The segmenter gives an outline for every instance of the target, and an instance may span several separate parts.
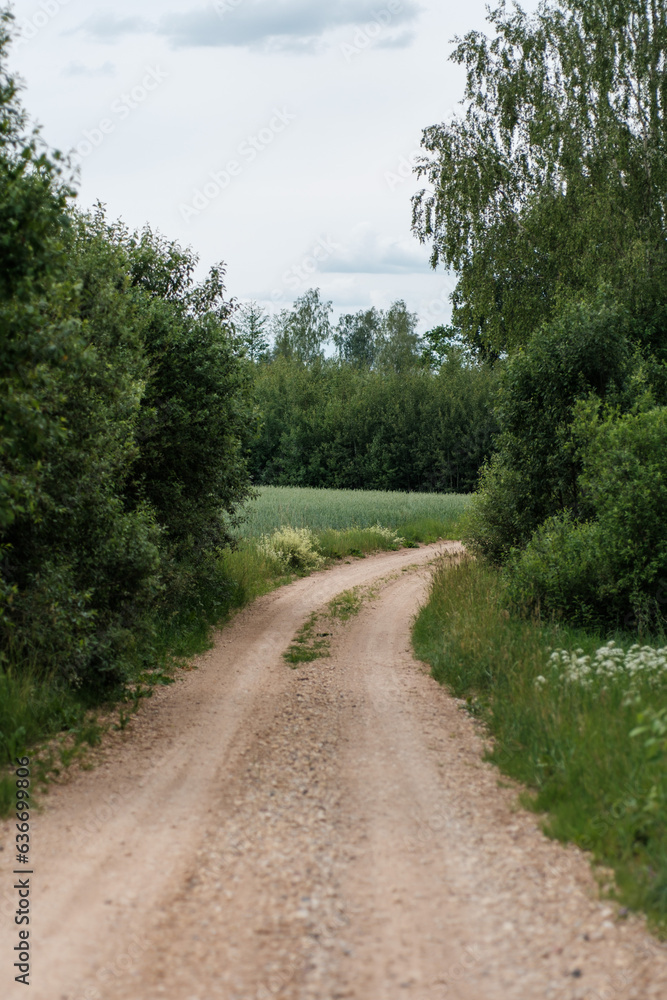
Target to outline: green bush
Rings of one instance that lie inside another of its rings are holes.
[[[512,547],[525,544],[544,519],[569,510],[577,518],[587,513],[578,482],[581,464],[571,426],[576,402],[592,395],[624,404],[633,370],[631,345],[626,336],[631,322],[624,310],[602,293],[595,301],[566,306],[558,320],[538,331],[526,347],[507,361],[502,371],[497,412],[501,432],[497,440],[497,452],[481,473],[479,490],[474,499],[467,530],[467,542],[498,563],[506,559]]]
[[[505,569],[511,599],[514,606],[524,611],[573,621],[583,626],[598,627],[607,616],[608,599],[604,592],[609,585],[599,526],[595,522],[577,523],[568,512],[549,519],[537,529],[525,549],[516,551]]]
[[[198,285],[192,279],[197,257],[147,229],[137,234],[107,220],[101,206],[90,214],[75,213],[59,156],[46,153],[37,133],[29,133],[14,81],[4,69],[11,16],[0,14],[0,392],[0,663],[30,663],[52,679],[103,690],[122,681],[154,653],[155,626],[183,608],[210,621],[216,591],[223,606],[218,551],[228,540],[236,509],[251,493],[245,455],[252,419],[248,365],[235,356],[220,266]]]
[[[523,552],[515,554],[508,568],[512,596],[516,604],[571,619],[582,624],[614,625],[629,629],[662,629],[667,623],[665,604],[667,600],[667,407],[657,407],[621,415],[611,414],[600,420],[594,407],[581,408],[575,430],[587,438],[583,451],[583,466],[579,481],[581,492],[593,514],[589,521],[577,524],[568,513],[549,520],[538,529]]]

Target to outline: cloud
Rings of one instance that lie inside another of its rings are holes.
[[[113,14],[97,14],[85,20],[77,30],[82,31],[95,41],[108,42],[114,42],[127,35],[153,31],[149,22],[137,17],[119,17]]]
[[[114,76],[116,72],[116,68],[114,64],[107,60],[105,63],[97,67],[88,67],[78,62],[70,62],[68,66],[62,71],[62,75],[67,76],[99,77],[102,76]]]
[[[349,241],[336,252],[320,263],[319,270],[324,273],[350,274],[354,273],[375,274],[415,274],[431,272],[427,254],[411,241],[382,239],[367,226],[356,228]]]
[[[404,47],[412,41],[412,34],[404,31],[395,37],[395,29],[414,21],[422,10],[414,0],[332,0],[326,3],[316,3],[312,0],[219,0],[207,6],[184,12],[174,12],[163,15],[157,22],[149,23],[138,17],[121,18],[109,13],[89,18],[80,28],[97,41],[115,41],[125,35],[147,32],[165,37],[175,47],[243,47],[273,52],[277,51],[314,53],[322,48],[324,35],[346,27],[368,32],[378,45]]]

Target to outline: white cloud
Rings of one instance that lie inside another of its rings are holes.
[[[164,37],[175,47],[242,47],[289,53],[315,53],[321,50],[324,38],[333,31],[346,27],[369,31],[380,47],[405,47],[413,42],[414,32],[403,32],[396,36],[393,30],[416,20],[422,10],[414,0],[332,0],[326,3],[315,3],[311,0],[218,0],[218,2],[194,10],[168,13],[151,22],[138,17],[124,17],[113,14],[99,14],[87,19],[80,27],[91,39],[104,42],[115,42],[127,35],[147,32]]]
[[[77,61],[72,61],[62,71],[62,76],[78,77],[91,77],[114,76],[116,73],[116,68],[114,64],[109,61],[105,61],[101,66],[93,67],[89,67]]]
[[[152,31],[151,23],[141,18],[132,16],[128,17],[120,17],[111,13],[98,13],[86,19],[77,30],[84,32],[88,37],[96,41],[107,42],[116,42],[128,35]]]

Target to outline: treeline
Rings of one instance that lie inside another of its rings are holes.
[[[413,491],[469,492],[475,488],[480,467],[491,452],[496,425],[493,408],[498,373],[494,367],[466,352],[455,331],[440,326],[420,338],[416,333],[418,317],[399,299],[387,310],[370,309],[342,315],[334,326],[331,321],[332,304],[322,300],[318,289],[312,289],[271,320],[254,302],[243,308],[235,319],[236,340],[254,364],[256,398],[261,422],[250,446],[250,467],[256,484]]]
[[[448,124],[431,127],[424,132],[425,161],[421,169],[434,190],[414,199],[415,232],[432,246],[432,258],[458,270],[454,320],[471,349],[507,357],[501,366],[498,449],[485,468],[468,531],[471,544],[504,567],[517,607],[603,629],[664,630],[667,625],[667,89],[664,67],[667,53],[667,14],[663,6],[628,0],[591,4],[584,0],[542,2],[534,16],[501,7],[490,15],[495,38],[472,32],[459,43],[453,58],[467,70],[466,113]]]
[[[416,368],[405,372],[371,370],[331,360],[306,366],[282,357],[260,367],[256,377],[256,396],[261,416],[261,428],[252,443],[250,463],[254,481],[259,484],[412,491],[469,492],[476,487],[479,468],[491,451],[495,426],[492,412],[495,372],[463,365],[455,355],[436,372]]]
[[[39,676],[59,676],[73,685],[109,686],[123,680],[131,668],[154,659],[155,618],[204,612],[203,603],[226,601],[214,555],[227,540],[229,519],[251,492],[246,453],[254,419],[249,368],[237,355],[229,321],[231,307],[224,295],[222,268],[214,268],[204,283],[193,282],[195,256],[147,229],[137,234],[107,220],[101,207],[91,214],[75,211],[61,160],[45,151],[38,134],[29,131],[14,81],[4,67],[12,17],[5,11],[0,22],[0,490],[0,662],[5,670],[32,665]]]

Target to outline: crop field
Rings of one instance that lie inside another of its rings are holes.
[[[378,523],[387,528],[401,529],[408,525],[428,521],[440,524],[445,532],[448,527],[454,532],[468,504],[470,497],[463,495],[340,490],[288,487],[262,487],[258,498],[247,505],[247,518],[237,531],[240,538],[251,538],[270,533],[281,527],[308,528],[315,532],[356,528],[369,528]]]

